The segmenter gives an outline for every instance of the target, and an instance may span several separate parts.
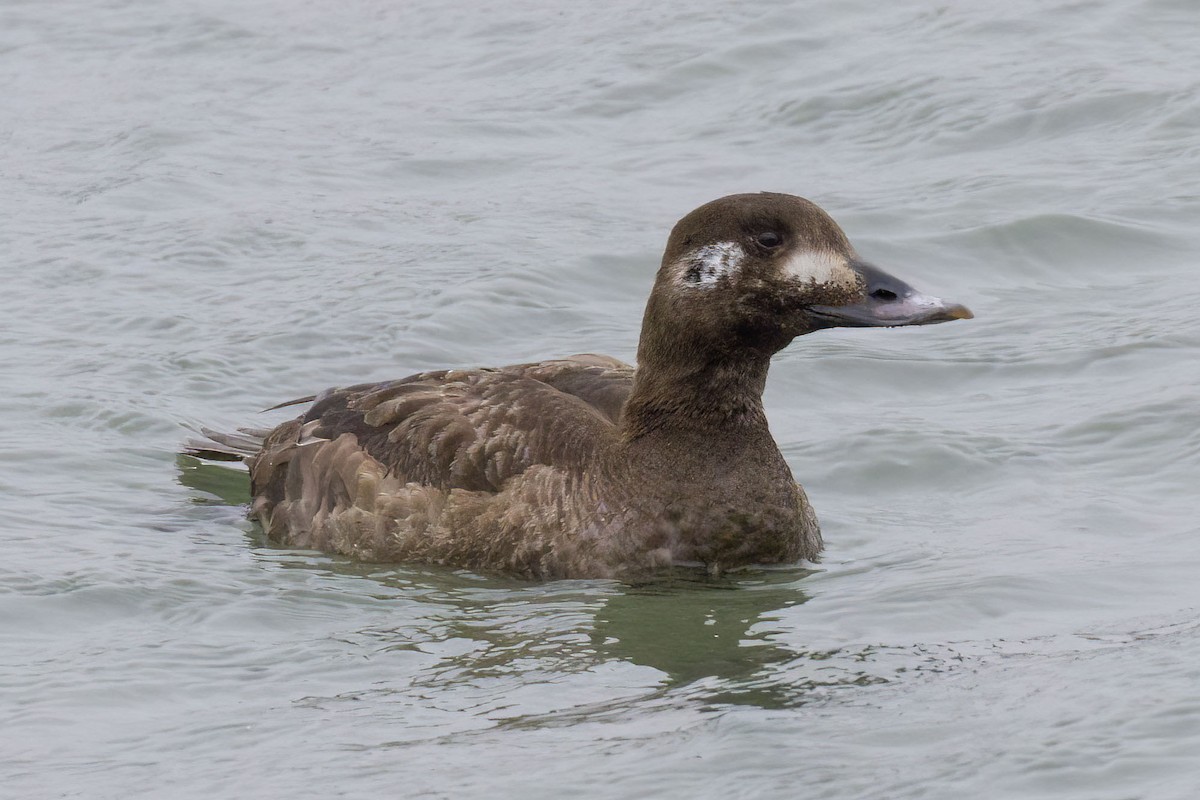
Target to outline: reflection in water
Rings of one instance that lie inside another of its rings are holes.
[[[251,498],[248,471],[227,465],[219,465],[208,463],[188,455],[179,454],[176,458],[176,464],[179,471],[179,483],[202,494],[193,498],[194,502],[201,504],[213,504],[214,500],[220,504],[234,506],[250,503]]]
[[[659,582],[629,588],[609,598],[596,615],[592,637],[595,648],[607,656],[658,669],[667,675],[667,688],[702,684],[705,702],[727,702],[772,707],[796,702],[789,688],[766,679],[770,667],[794,660],[798,654],[771,641],[765,618],[773,612],[808,600],[795,584],[807,572],[764,572],[751,577],[712,580],[702,575],[672,575]]]
[[[509,691],[564,676],[580,675],[606,664],[625,663],[654,669],[660,677],[642,678],[638,695],[654,694],[708,704],[734,703],[773,708],[800,703],[814,684],[861,683],[862,673],[827,653],[805,653],[786,648],[773,638],[772,613],[806,602],[798,583],[810,573],[799,569],[746,572],[713,579],[697,569],[678,569],[632,585],[608,581],[560,581],[537,583],[428,565],[388,566],[278,547],[267,543],[256,524],[255,546],[274,566],[310,570],[335,577],[369,581],[370,588],[343,586],[347,591],[381,600],[407,599],[419,602],[416,618],[398,614],[394,625],[360,631],[358,638],[374,647],[423,650],[440,656],[411,678],[413,684],[429,688],[485,686],[496,681]],[[178,456],[179,482],[199,493],[194,503],[240,505],[250,501],[246,471]],[[613,709],[629,700],[627,692],[595,702],[583,702],[574,710],[586,714]],[[822,662],[820,667],[797,669],[797,662]],[[825,670],[825,679],[812,680],[813,668]],[[497,707],[474,697],[476,707]],[[539,715],[517,715],[529,723]]]

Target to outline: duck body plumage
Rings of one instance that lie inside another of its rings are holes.
[[[968,318],[970,311],[927,296],[859,259],[838,225],[813,203],[790,195],[764,193],[724,197],[687,214],[673,229],[645,311],[636,368],[606,356],[588,355],[504,367],[428,372],[393,381],[332,389],[301,401],[313,403],[304,415],[269,430],[209,435],[209,442],[193,443],[194,455],[245,459],[251,471],[252,515],[275,541],[380,562],[425,562],[539,578],[634,576],[672,565],[701,565],[712,573],[753,564],[785,564],[818,557],[822,542],[816,516],[770,434],[761,400],[771,356],[799,336],[825,327],[914,325]]]
[[[748,564],[793,562],[820,552],[820,535],[814,514],[764,425],[741,424],[716,441],[710,431],[659,430],[631,439],[621,436],[621,412],[633,386],[634,369],[614,358],[585,355],[493,369],[435,371],[386,382],[331,390],[318,397],[306,414],[270,431],[250,461],[253,511],[273,540],[379,562],[431,562],[532,577],[620,577],[678,564],[704,565],[711,571]]]

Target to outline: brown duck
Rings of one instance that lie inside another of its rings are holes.
[[[860,260],[840,227],[814,203],[789,194],[762,193],[727,196],[695,209],[673,228],[646,308],[635,367],[595,354],[506,367],[428,372],[397,380],[332,389],[293,403],[313,402],[305,415],[270,429],[227,434],[204,431],[213,441],[192,443],[196,456],[245,459],[251,471],[252,515],[277,542],[382,562],[427,562],[541,578],[631,576],[669,565],[702,565],[714,573],[744,565],[789,563],[817,557],[822,545],[817,519],[768,430],[762,399],[770,357],[800,335],[827,327],[920,325],[972,317],[967,309],[924,294]]]

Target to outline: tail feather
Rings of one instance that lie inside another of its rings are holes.
[[[262,410],[264,413],[275,410],[287,407],[311,402],[318,399],[321,395],[311,395],[283,402]]]
[[[256,455],[261,451],[265,439],[270,429],[240,428],[234,433],[225,433],[202,427],[199,432],[206,438],[195,438],[186,440],[184,454],[208,460],[229,461],[243,461]]]

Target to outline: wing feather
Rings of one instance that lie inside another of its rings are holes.
[[[587,355],[496,369],[450,370],[423,373],[392,381],[327,390],[313,397],[313,405],[301,419],[285,424],[268,436],[252,470],[266,495],[322,497],[321,505],[347,503],[346,493],[353,492],[358,459],[351,459],[343,435],[352,434],[359,453],[378,461],[396,480],[447,490],[497,492],[509,480],[536,464],[576,471],[583,469],[599,446],[610,440],[632,382],[632,368],[606,356]],[[304,476],[278,476],[270,474],[289,460],[291,450],[314,445],[327,452],[313,455],[317,474],[343,476],[351,483],[340,488],[300,486]],[[325,461],[339,458],[356,462],[343,467]]]

